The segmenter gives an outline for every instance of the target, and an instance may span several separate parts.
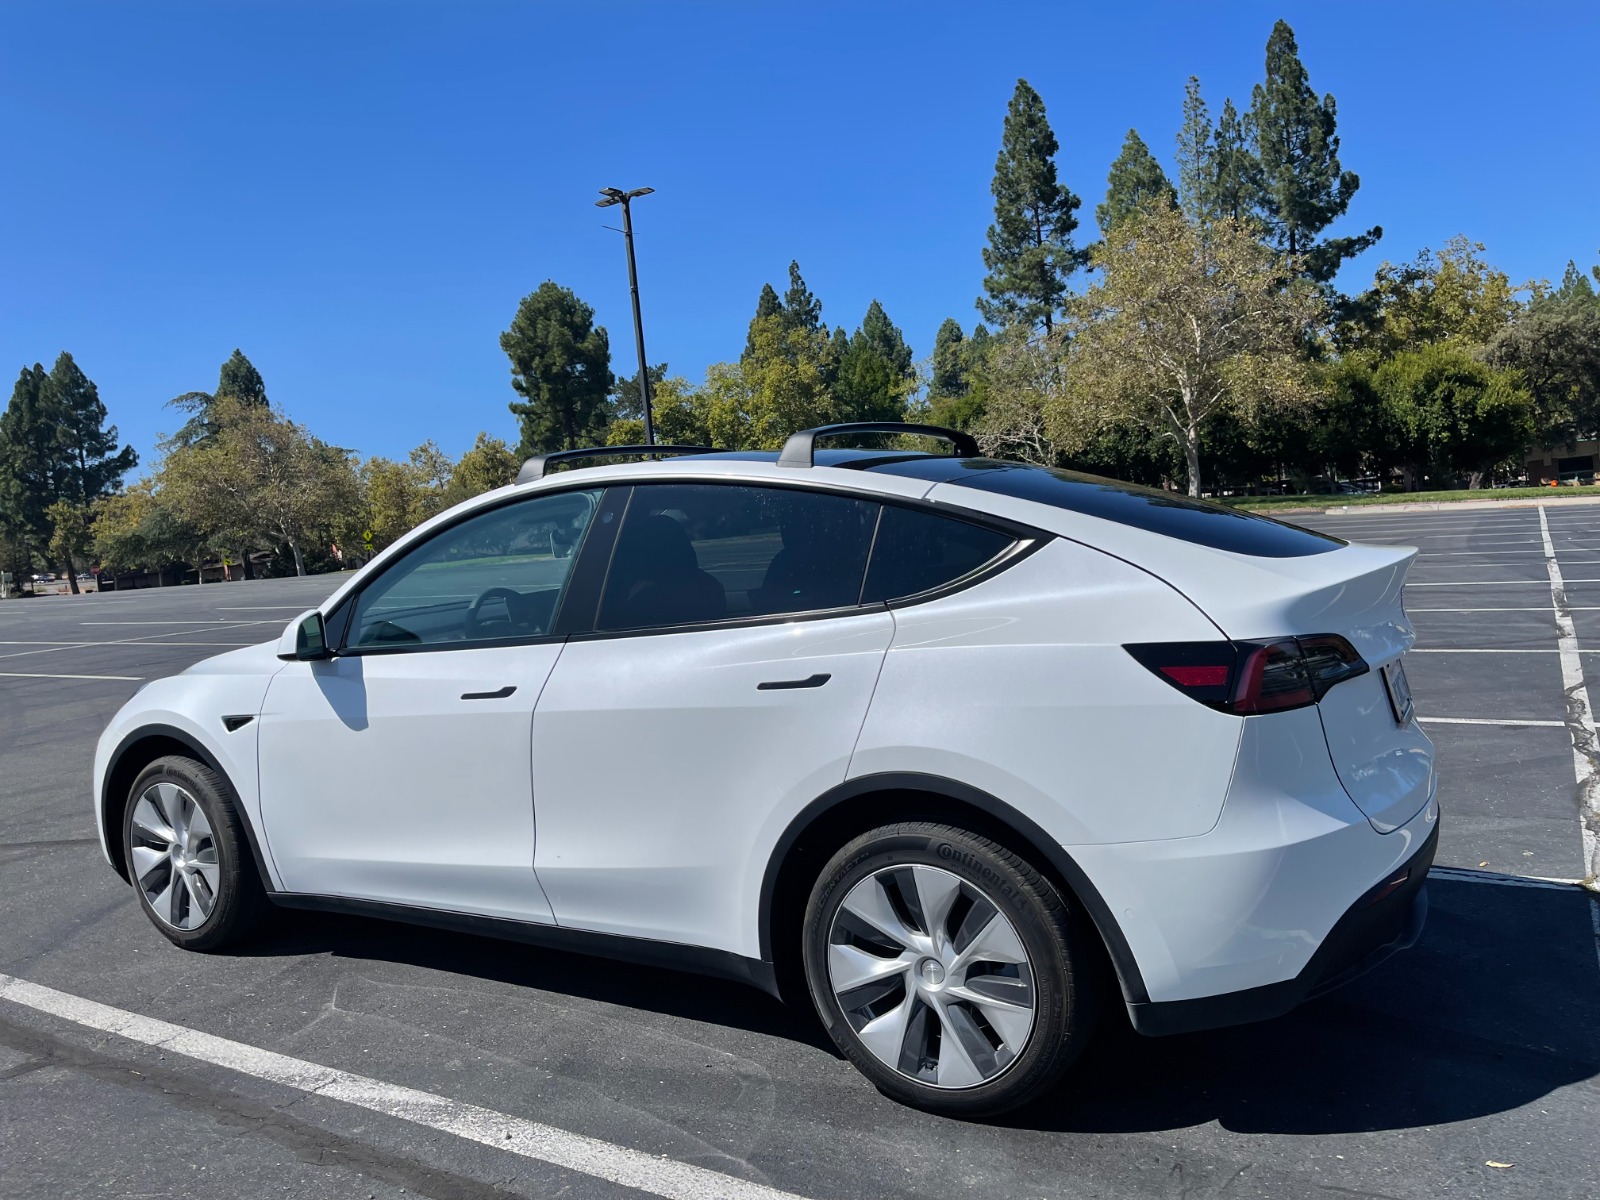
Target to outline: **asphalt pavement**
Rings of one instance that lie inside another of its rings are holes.
[[[96,847],[87,779],[97,733],[138,684],[230,647],[266,639],[337,584],[337,576],[0,603],[0,997],[0,1103],[0,1197],[268,1196],[325,1197],[679,1196],[810,1197],[1596,1196],[1600,1190],[1600,905],[1572,881],[1585,871],[1573,729],[1584,730],[1576,699],[1600,663],[1600,507],[1527,509],[1299,518],[1341,536],[1422,547],[1407,600],[1420,640],[1407,665],[1420,716],[1439,747],[1444,825],[1429,924],[1420,945],[1346,988],[1273,1023],[1168,1039],[1142,1039],[1115,1021],[1056,1095],[999,1121],[963,1124],[893,1105],[836,1055],[812,1017],[738,985],[373,920],[285,912],[238,953],[199,956],[175,949],[154,931]],[[1571,635],[1558,624],[1548,562],[1561,571]]]

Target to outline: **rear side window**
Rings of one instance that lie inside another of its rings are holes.
[[[1076,472],[992,459],[926,458],[881,465],[876,470],[960,485],[1081,513],[1212,548],[1267,558],[1299,557],[1332,551],[1344,545],[1344,541],[1290,524],[1170,492]]]
[[[860,598],[878,505],[872,502],[793,489],[723,485],[659,485],[641,485],[634,489],[613,554],[601,602],[599,629],[618,631],[855,606]]]
[[[875,603],[900,599],[943,586],[982,567],[1015,543],[1011,536],[961,520],[926,511],[887,506],[883,509],[869,567],[863,601]]]

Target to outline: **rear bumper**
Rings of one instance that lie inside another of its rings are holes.
[[[1356,901],[1334,925],[1304,968],[1292,979],[1224,994],[1162,1002],[1139,1002],[1126,1005],[1135,1028],[1142,1034],[1157,1036],[1256,1022],[1283,1015],[1306,1000],[1325,993],[1357,978],[1396,952],[1414,945],[1420,936],[1428,910],[1426,882],[1438,842],[1438,822],[1414,855]]]

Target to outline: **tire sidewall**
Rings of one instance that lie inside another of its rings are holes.
[[[187,949],[204,951],[235,937],[245,917],[247,890],[254,881],[254,864],[247,859],[249,848],[241,844],[236,814],[215,773],[201,764],[180,757],[165,757],[150,764],[137,776],[125,802],[122,821],[122,848],[132,884],[142,909],[160,932],[175,944]],[[218,858],[218,901],[201,924],[190,930],[175,929],[155,913],[133,873],[132,817],[139,798],[155,783],[166,780],[184,789],[202,809],[210,826]]]
[[[929,826],[926,832],[911,826],[892,826],[863,835],[848,844],[824,867],[807,908],[803,930],[803,955],[808,988],[822,1022],[844,1055],[885,1093],[907,1104],[943,1112],[976,1115],[1005,1111],[1031,1098],[1059,1073],[1062,1043],[1076,1010],[1075,982],[1071,959],[1060,931],[1065,917],[1060,898],[1041,878],[1032,884],[983,840],[959,830]],[[828,938],[838,906],[855,885],[884,867],[926,865],[946,870],[983,891],[1012,924],[1029,955],[1035,995],[1034,1025],[1022,1053],[995,1079],[967,1089],[939,1089],[905,1077],[884,1064],[858,1041],[831,988],[827,959]],[[1053,921],[1050,907],[1052,900],[1058,915]]]

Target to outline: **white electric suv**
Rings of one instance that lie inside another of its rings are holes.
[[[1154,1035],[1274,1017],[1417,938],[1438,826],[1432,746],[1414,721],[1401,659],[1413,640],[1400,594],[1413,551],[1354,543],[1168,493],[979,455],[967,436],[923,426],[857,424],[796,433],[780,454],[652,447],[651,461],[592,465],[615,448],[530,459],[516,483],[441,513],[389,548],[274,643],[223,654],[144,687],[110,722],[95,755],[95,806],[104,851],[162,933],[180,946],[211,950],[241,937],[269,904],[367,914],[733,977],[779,994],[809,996],[842,1052],[891,1097],[954,1114],[994,1113],[1040,1094],[1083,1047],[1101,997],[1120,998],[1137,1030]],[[815,448],[824,435],[882,433],[943,436],[956,454]]]

